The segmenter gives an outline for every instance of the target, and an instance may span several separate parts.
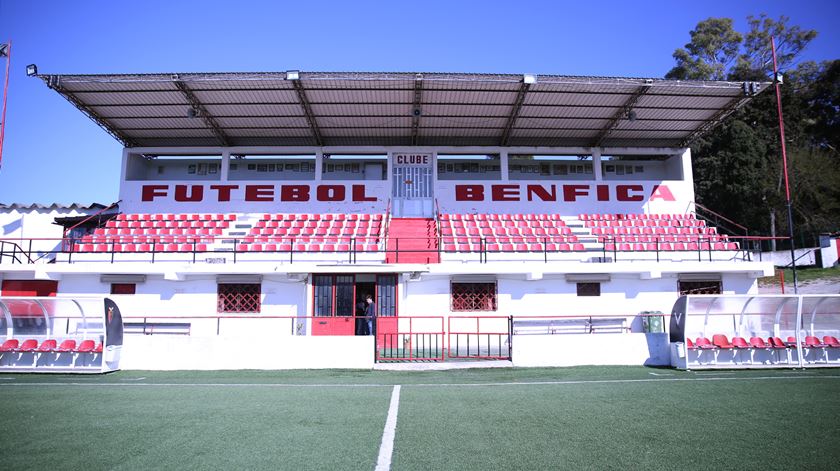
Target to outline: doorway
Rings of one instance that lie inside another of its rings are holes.
[[[313,298],[313,335],[340,335],[344,336],[361,335],[370,335],[365,314],[366,307],[365,296],[370,294],[374,299],[377,317],[390,317],[394,320],[379,319],[378,325],[386,330],[391,330],[391,324],[395,324],[397,312],[396,291],[397,276],[393,274],[378,275],[374,274],[312,274]]]

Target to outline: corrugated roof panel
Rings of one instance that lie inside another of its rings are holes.
[[[365,90],[376,89],[399,90],[413,90],[414,86],[414,79],[388,80],[309,80],[305,79],[301,82],[306,90],[316,90],[320,89],[331,90]]]
[[[646,139],[650,138],[661,139],[672,139],[679,140],[686,137],[689,133],[685,131],[676,131],[652,130],[623,130],[617,129],[610,134],[610,138],[615,139],[629,139],[633,138],[638,139]]]
[[[469,91],[424,91],[422,95],[423,103],[445,103],[468,104],[508,104],[512,105],[516,100],[517,96],[517,92],[491,92]]]
[[[610,107],[622,107],[629,99],[632,95],[619,94],[615,95],[601,94],[574,94],[528,93],[525,98],[524,105],[542,105],[565,106],[587,106]]]
[[[711,97],[691,97],[687,96],[677,97],[667,96],[645,95],[640,98],[636,105],[639,107],[660,107],[686,109],[687,108],[713,108],[718,109],[727,106],[732,100],[732,98],[726,97],[721,98]]]
[[[235,104],[213,105],[204,105],[205,109],[213,116],[235,116],[239,117],[258,116],[305,116],[304,112],[301,106],[296,104]]]
[[[129,137],[141,139],[146,138],[165,138],[170,137],[174,138],[181,136],[188,138],[209,137],[213,137],[214,135],[210,129],[186,128],[180,128],[178,129],[137,130],[132,130],[124,131]]]
[[[408,116],[402,117],[362,117],[364,116],[354,117],[317,117],[317,123],[320,128],[341,127],[362,127],[375,128],[410,127],[412,124],[412,118]]]
[[[664,109],[642,108],[634,108],[638,115],[642,116],[646,119],[675,120],[686,120],[705,121],[711,118],[717,112],[714,110],[697,110],[675,109]]]
[[[421,116],[420,123],[420,127],[476,127],[503,128],[506,124],[508,118],[492,118],[458,117],[437,117]]]
[[[421,136],[419,139],[419,145],[436,146],[495,146],[499,145],[499,137],[497,136],[483,137],[469,136]]]
[[[321,129],[321,135],[325,137],[345,137],[352,136],[359,137],[368,136],[379,137],[410,136],[411,132],[410,128],[391,128],[363,129],[343,128],[339,129],[335,128]]]
[[[195,128],[203,129],[207,127],[201,119],[189,118],[185,117],[153,118],[110,118],[109,123],[122,129],[127,130],[133,129],[158,128],[182,129]]]
[[[379,116],[383,115],[398,116],[410,116],[412,112],[412,108],[411,104],[312,104],[311,107],[313,113],[318,116]]]
[[[682,131],[688,134],[697,128],[697,122],[693,121],[675,121],[655,122],[647,121],[643,119],[638,119],[634,121],[623,120],[617,128],[624,131],[634,130],[643,131],[655,130],[672,131]]]
[[[561,138],[555,137],[513,137],[509,139],[509,145],[514,146],[539,146],[558,147],[562,146],[575,147],[587,147],[591,146],[591,138],[578,138],[565,136]]]
[[[515,129],[522,128],[547,128],[602,129],[610,123],[610,119],[564,119],[520,117],[517,120],[514,127]]]
[[[211,138],[208,137],[200,138],[178,137],[176,138],[150,138],[136,139],[138,146],[147,147],[182,147],[193,146],[197,147],[212,146],[218,146],[219,142],[215,137]]]
[[[584,118],[603,119],[610,118],[615,114],[615,110],[610,108],[571,107],[539,106],[523,106],[520,110],[519,117],[533,117],[538,118],[543,117],[566,118],[575,117]]]
[[[522,84],[518,82],[503,81],[487,82],[478,82],[453,80],[447,81],[430,79],[424,80],[422,84],[423,92],[436,90],[441,91],[498,91],[517,92]]]
[[[425,137],[442,137],[446,136],[451,137],[461,136],[470,137],[493,137],[500,138],[502,130],[500,129],[488,129],[466,128],[424,128],[419,130],[419,135]]]
[[[405,90],[307,90],[306,95],[310,103],[314,104],[335,103],[413,103],[413,92]]]
[[[524,129],[515,129],[511,133],[512,137],[521,138],[537,138],[541,137],[554,138],[594,138],[600,132],[596,130],[550,130]]]
[[[513,107],[509,104],[497,105],[441,105],[424,103],[421,107],[423,116],[453,116],[500,117],[509,117]]]
[[[73,94],[77,99],[89,106],[104,105],[121,105],[119,106],[131,105],[181,104],[187,105],[187,101],[181,93],[177,92],[129,92],[107,93],[90,93],[84,92]]]
[[[90,107],[97,115],[106,118],[137,118],[160,117],[185,117],[187,109],[186,104],[177,104],[175,105],[141,106],[103,106],[99,107],[95,106]]]
[[[300,117],[248,117],[244,118],[220,117],[216,117],[215,120],[219,126],[226,128],[246,128],[250,127],[255,128],[271,127],[275,128],[298,127],[310,128],[305,117]]]
[[[176,91],[177,89],[173,82],[163,82],[159,81],[151,82],[134,82],[118,81],[114,82],[102,81],[89,82],[69,81],[61,81],[58,85],[64,90],[72,93],[85,92],[116,92],[139,91]]]
[[[271,137],[311,137],[312,135],[310,128],[283,128],[281,129],[245,129],[227,130],[226,135],[231,138]]]
[[[287,104],[298,103],[298,98],[296,93],[292,90],[218,90],[214,91],[193,91],[193,93],[201,103],[224,104],[263,103],[276,103]]]
[[[291,82],[283,79],[267,80],[261,80],[256,79],[252,80],[231,81],[227,80],[215,80],[193,81],[186,82],[189,89],[194,90],[249,90],[270,89],[293,90],[293,86]]]

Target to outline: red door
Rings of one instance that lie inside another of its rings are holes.
[[[314,313],[312,335],[355,335],[355,319],[354,315],[355,303],[355,292],[354,283],[356,278],[352,275],[313,275]]]
[[[3,296],[22,296],[26,297],[41,296],[48,296],[55,297],[57,292],[58,282],[49,280],[3,280],[0,292]]]
[[[390,348],[398,342],[398,327],[396,285],[397,279],[396,275],[377,275],[376,292],[377,320],[377,348]]]

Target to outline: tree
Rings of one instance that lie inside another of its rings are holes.
[[[840,61],[818,64],[797,62],[801,53],[816,36],[817,32],[789,25],[786,16],[775,20],[760,15],[748,17],[749,31],[742,35],[734,30],[732,19],[710,18],[700,22],[691,33],[691,42],[673,52],[676,64],[667,74],[668,78],[701,80],[768,81],[772,73],[772,60],[769,37],[775,37],[780,71],[786,71],[786,79],[782,89],[790,177],[792,184],[794,214],[798,230],[810,232],[840,229],[840,201],[837,141],[839,135],[837,113],[840,103]],[[760,233],[772,233],[771,221],[777,221],[786,229],[785,201],[775,93],[764,92],[731,116],[724,123],[691,144],[698,202],[743,224]]]
[[[676,50],[673,55],[677,65],[666,74],[666,78],[685,80],[723,80],[726,76],[729,65],[735,61],[738,55],[743,37],[733,29],[733,20],[728,18],[710,18],[701,22],[690,32],[691,40],[685,47]]]

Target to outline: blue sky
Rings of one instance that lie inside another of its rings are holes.
[[[517,73],[662,77],[673,65],[672,52],[689,41],[689,32],[699,21],[711,17],[733,17],[738,31],[746,31],[746,15],[764,13],[772,17],[790,16],[790,23],[820,32],[802,58],[820,61],[840,58],[840,1],[719,1],[683,2],[650,0],[645,2],[487,1],[430,0],[423,2],[376,1],[298,2],[266,1],[60,1],[0,0],[0,42],[12,41],[12,57],[3,159],[0,171],[0,203],[114,202],[118,193],[121,145],[39,80],[25,77],[25,64],[36,63],[43,74],[251,71],[398,71]]]

